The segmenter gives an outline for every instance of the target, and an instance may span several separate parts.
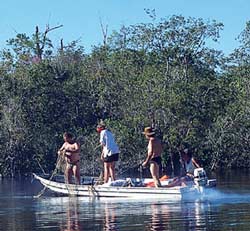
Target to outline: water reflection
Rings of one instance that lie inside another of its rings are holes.
[[[210,202],[206,201],[185,202],[179,201],[173,202],[165,201],[137,201],[123,200],[125,201],[111,199],[107,200],[92,200],[73,197],[67,198],[48,198],[40,201],[38,206],[40,211],[37,211],[37,219],[40,223],[40,227],[50,227],[50,231],[59,226],[61,231],[86,230],[110,231],[125,230],[149,230],[153,231],[172,230],[210,230],[205,227],[211,227],[212,217],[210,214]]]
[[[105,203],[104,208],[104,225],[103,230],[106,231],[115,231],[119,230],[117,225],[116,214],[116,207],[113,205],[110,206],[108,203]]]
[[[193,203],[185,203],[182,205],[182,209],[183,225],[185,228],[185,230],[206,230],[206,220],[210,220],[208,219],[209,209],[209,202],[205,202],[197,201]]]
[[[79,222],[79,205],[77,197],[56,197],[54,198],[40,198],[37,202],[35,210],[36,215],[37,227],[50,230],[58,230],[62,231],[75,230],[81,230]]]
[[[197,201],[192,203],[188,202],[166,203],[168,204],[162,203],[152,203],[150,206],[151,209],[148,212],[149,215],[151,212],[151,218],[149,218],[149,224],[146,226],[147,230],[155,231],[170,230],[210,230],[205,228],[209,226],[209,223],[212,219],[210,215],[210,203],[207,201]]]
[[[82,230],[79,219],[79,205],[78,201],[76,197],[71,197],[73,198],[69,198],[67,205],[66,212],[66,225],[59,230],[63,231],[78,231]]]
[[[237,224],[237,220],[240,214],[244,214],[245,223],[242,226],[249,228],[250,215],[247,214],[250,209],[249,204],[223,204],[215,202],[211,200],[183,201],[150,201],[119,199],[114,198],[98,200],[90,200],[89,198],[67,197],[60,197],[56,198],[44,198],[35,201],[38,203],[34,209],[36,214],[36,228],[50,231],[57,230],[63,231],[70,230],[84,230],[107,231],[126,230],[124,231],[133,230],[141,231],[148,230],[154,231],[171,230],[221,230],[225,227],[229,227],[229,224]],[[233,206],[235,213],[229,211]]]
[[[150,219],[150,223],[148,227],[150,229],[148,230],[157,231],[166,230],[166,227],[168,223],[168,221],[170,217],[169,211],[169,207],[167,205],[163,205],[153,204],[151,206],[152,214],[152,218]]]

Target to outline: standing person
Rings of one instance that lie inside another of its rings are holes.
[[[114,135],[107,129],[104,123],[100,123],[97,127],[96,129],[99,134],[100,132],[100,143],[102,147],[101,157],[101,161],[102,159],[104,163],[104,183],[107,183],[110,176],[112,181],[115,181],[115,162],[118,161],[119,157],[119,148],[115,141]]]
[[[155,133],[151,127],[146,127],[143,133],[148,141],[148,148],[146,160],[142,163],[142,166],[145,167],[149,162],[150,166],[150,170],[152,177],[154,181],[155,187],[161,187],[161,184],[159,178],[159,174],[161,166],[161,154],[163,150],[162,145],[160,140],[155,137]]]
[[[67,184],[71,183],[71,180],[73,174],[75,178],[75,182],[78,184],[80,184],[80,147],[79,143],[73,140],[73,136],[71,133],[65,132],[63,135],[64,143],[57,153],[60,155],[64,155],[65,157],[66,164],[65,173],[65,180]]]

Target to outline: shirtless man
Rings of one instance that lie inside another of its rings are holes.
[[[143,167],[145,167],[149,162],[150,166],[150,170],[152,177],[154,181],[155,187],[161,187],[161,184],[159,178],[159,173],[161,165],[161,154],[163,150],[162,145],[159,139],[155,138],[155,133],[151,127],[146,127],[143,133],[145,136],[149,141],[148,146],[148,150],[146,159],[142,164]]]
[[[69,184],[71,181],[72,175],[74,175],[76,184],[80,184],[80,145],[76,142],[73,139],[73,137],[71,133],[69,133],[65,132],[63,135],[64,143],[58,152],[59,155],[63,155],[64,153],[66,163],[65,174],[65,182]]]

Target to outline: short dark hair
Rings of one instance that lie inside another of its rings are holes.
[[[107,126],[103,123],[101,123],[97,125],[97,128],[101,128],[105,129],[106,127]]]
[[[73,139],[73,135],[71,133],[67,132],[66,132],[62,135],[65,137],[71,139]]]

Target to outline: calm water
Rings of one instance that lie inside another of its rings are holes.
[[[19,230],[47,230],[51,231],[58,230],[103,230],[124,230],[128,231],[141,230],[225,230],[250,230],[250,183],[249,185],[250,173],[242,172],[231,172],[227,174],[217,174],[218,183],[218,187],[214,190],[205,198],[201,200],[180,201],[148,200],[109,199],[95,200],[86,198],[64,197],[54,197],[47,195],[38,199],[34,199],[32,195],[37,195],[41,187],[37,181],[32,182],[28,179],[0,180],[0,230],[10,231]]]

